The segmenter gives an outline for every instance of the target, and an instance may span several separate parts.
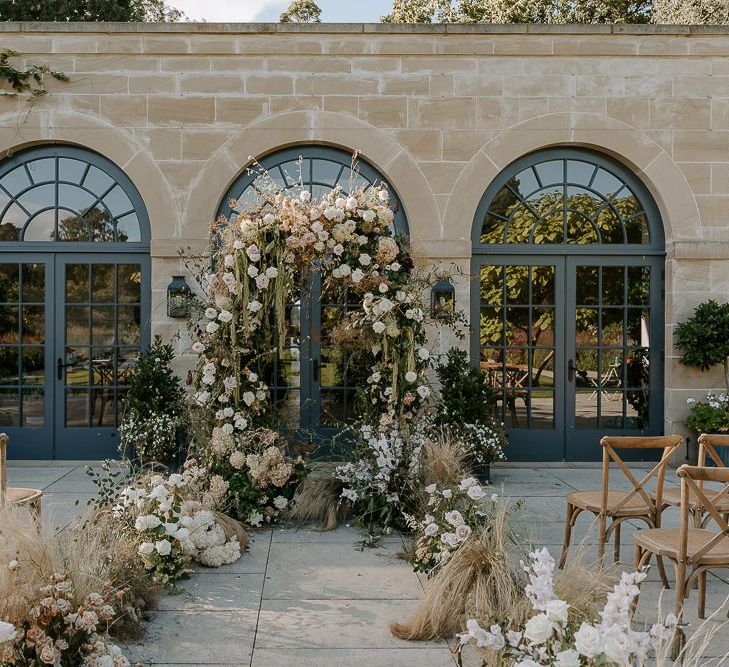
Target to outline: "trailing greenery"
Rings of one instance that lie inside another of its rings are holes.
[[[0,90],[0,95],[7,96],[16,96],[20,94],[28,94],[30,103],[48,94],[44,84],[44,79],[47,75],[58,81],[70,81],[64,73],[53,70],[48,65],[32,65],[25,69],[17,69],[10,62],[10,58],[22,57],[20,53],[9,49],[0,49],[0,88],[5,84],[10,90]]]
[[[687,427],[698,433],[720,433],[729,431],[729,397],[725,394],[718,395],[708,394],[706,402],[702,401],[689,400],[691,406],[689,415],[686,422]]]

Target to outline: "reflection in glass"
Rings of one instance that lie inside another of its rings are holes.
[[[14,305],[0,305],[0,344],[12,344],[19,343],[19,330],[18,307]]]
[[[111,427],[115,425],[116,421],[116,416],[117,404],[115,391],[111,389],[94,389],[91,393],[91,426],[104,427]]]
[[[92,286],[91,297],[93,303],[114,303],[114,293],[115,289],[114,280],[115,266],[112,264],[91,264],[92,280]]]
[[[55,232],[55,224],[56,210],[45,210],[34,216],[28,223],[23,234],[23,240],[28,241],[49,241],[53,240]]]
[[[64,363],[66,364],[65,373],[65,385],[78,385],[85,386],[90,383],[90,367],[89,363],[90,355],[89,348],[83,347],[67,347],[66,350]]]
[[[598,429],[598,392],[594,389],[577,389],[575,393],[575,427],[578,429]]]
[[[24,305],[22,308],[23,316],[22,326],[23,330],[23,343],[42,343],[45,339],[45,306],[28,306]]]
[[[89,427],[89,390],[85,389],[66,389],[65,414],[65,425],[68,427]]]
[[[43,385],[45,381],[45,348],[42,346],[24,346],[22,354],[23,356],[22,361],[23,383],[27,385],[32,384]]]
[[[648,305],[650,302],[650,267],[642,266],[627,266],[628,276],[628,303],[631,305]]]
[[[22,264],[22,280],[23,282],[22,295],[24,303],[36,303],[43,304],[45,295],[45,265],[41,264]],[[0,301],[4,299],[0,295]]]
[[[120,306],[118,309],[118,323],[119,343],[124,345],[139,344],[141,339],[140,306]]]
[[[0,264],[0,303],[14,303],[18,301],[19,287],[19,269],[17,264]]]
[[[531,398],[530,405],[531,413],[530,428],[537,429],[549,429],[554,428],[554,391],[538,389],[531,392]]]
[[[340,425],[346,421],[346,409],[345,394],[342,389],[321,389],[321,403],[320,422],[323,427],[335,427]]]
[[[66,264],[66,303],[88,303],[89,297],[89,265],[85,264]]]
[[[602,301],[603,305],[620,305],[624,304],[625,300],[624,294],[625,280],[624,276],[625,272],[623,266],[605,266],[602,270]]]
[[[45,403],[44,388],[40,387],[35,387],[31,388],[25,387],[22,393],[22,419],[24,427],[43,427],[45,422]]]
[[[19,384],[19,355],[17,347],[0,347],[0,385],[14,385]]]
[[[120,264],[118,267],[118,301],[121,303],[141,303],[141,266],[138,264]]]
[[[84,306],[66,306],[66,345],[83,345],[89,343],[89,308]]]
[[[19,403],[20,393],[19,389],[15,388],[0,387],[0,427],[16,427],[20,426],[20,408]]]
[[[92,335],[91,342],[95,345],[113,344],[115,339],[114,322],[114,306],[94,306],[92,309]],[[129,325],[122,317],[122,313],[120,311],[120,332],[122,328],[122,324]],[[129,310],[128,308],[123,308],[125,312]],[[122,342],[135,342],[125,340]]]

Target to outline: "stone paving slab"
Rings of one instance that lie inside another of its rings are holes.
[[[447,650],[415,648],[406,651],[399,649],[298,649],[293,650],[281,649],[256,649],[251,666],[256,667],[290,667],[294,665],[308,667],[318,667],[322,665],[334,665],[341,667],[453,667],[455,661]]]

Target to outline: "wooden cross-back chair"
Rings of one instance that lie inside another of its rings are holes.
[[[37,489],[8,487],[7,474],[7,445],[9,441],[9,436],[4,433],[0,433],[0,507],[4,507],[6,504],[26,506],[38,516],[40,516],[41,508],[42,491]]]
[[[706,574],[710,569],[729,568],[729,525],[718,508],[729,496],[729,468],[724,467],[716,468],[683,465],[677,470],[681,481],[681,519],[679,528],[659,528],[639,530],[635,535],[635,556],[637,570],[645,566],[652,555],[668,559],[673,563],[676,573],[675,616],[680,619],[684,601],[688,596],[694,584],[698,579],[699,589],[698,616],[705,619]],[[689,527],[689,520],[697,504],[717,523],[718,531],[699,527]],[[716,494],[707,495],[703,488],[703,481],[723,483],[724,488]]]
[[[707,455],[711,462],[718,468],[726,468],[725,464],[718,455],[715,447],[729,447],[729,435],[701,434],[698,440],[699,445],[697,466],[705,467],[707,460]],[[726,519],[729,514],[729,497],[725,496],[721,489],[704,488],[704,483],[702,479],[697,483],[704,493],[706,497],[713,500],[717,509]],[[689,511],[693,517],[694,527],[699,528],[705,527],[712,518],[710,514],[706,513],[696,497],[690,494],[689,499]],[[662,499],[664,508],[672,506],[679,507],[681,503],[681,488],[664,490]]]
[[[564,567],[570,546],[572,530],[579,515],[586,510],[598,518],[598,552],[600,563],[604,557],[605,545],[614,531],[614,560],[618,562],[620,554],[621,524],[626,520],[642,520],[651,527],[660,526],[660,513],[665,473],[670,458],[676,448],[683,440],[681,436],[651,436],[647,437],[605,436],[600,441],[603,453],[602,462],[602,482],[600,490],[576,491],[567,495],[567,510],[563,548],[559,567]],[[659,462],[638,481],[617,452],[622,449],[646,449],[663,450]],[[609,479],[611,464],[615,465],[632,486],[630,491],[609,490]],[[645,486],[654,478],[656,479],[656,493],[652,495]],[[663,581],[666,581],[663,566],[659,559],[659,569]]]

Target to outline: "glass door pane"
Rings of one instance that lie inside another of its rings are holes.
[[[50,262],[49,256],[4,254],[0,263],[0,431],[7,432],[11,439],[9,453],[12,458],[53,458],[53,440],[50,425],[50,405],[47,399],[53,388],[46,386],[50,371],[49,340],[47,335],[48,315],[52,306],[46,288],[49,282]]]
[[[57,340],[56,361],[56,399],[57,457],[62,458],[82,458],[117,455],[117,429],[122,417],[124,396],[137,367],[137,358],[146,341],[148,302],[143,286],[148,278],[148,263],[144,259],[133,256],[120,261],[102,257],[90,262],[88,255],[57,256],[56,265]]]
[[[509,432],[510,456],[520,460],[544,460],[562,458],[563,445],[560,430],[563,421],[560,407],[563,403],[560,341],[563,324],[563,260],[513,258],[497,263],[484,263],[479,268],[479,289],[476,295],[480,316],[473,358],[477,358],[497,398],[497,413]]]
[[[574,317],[568,316],[568,354],[574,365],[573,380],[569,384],[567,457],[574,460],[600,459],[599,438],[607,434],[655,434],[661,432],[661,341],[657,334],[662,316],[662,305],[660,297],[660,265],[655,260],[624,258],[569,259],[569,306]]]

